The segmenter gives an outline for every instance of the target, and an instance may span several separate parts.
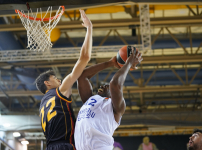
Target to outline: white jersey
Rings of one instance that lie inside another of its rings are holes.
[[[109,98],[102,97],[98,95],[93,95],[95,96],[90,97],[83,105],[79,111],[76,123],[74,138],[75,138],[75,145],[77,150],[112,150],[113,146],[114,140],[112,136],[115,130],[119,125],[115,120],[113,110],[111,99]]]

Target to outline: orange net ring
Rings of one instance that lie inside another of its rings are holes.
[[[42,18],[44,19],[40,18],[37,18],[28,16],[24,14],[19,10],[15,10],[15,13],[19,14],[18,13],[22,16],[26,18],[31,20],[42,21],[47,21],[57,18],[62,15],[65,10],[65,7],[63,6],[59,6],[62,7],[62,11],[59,13],[61,14],[59,14],[56,16],[55,16],[48,18]]]

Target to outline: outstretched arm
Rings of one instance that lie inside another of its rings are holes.
[[[89,98],[90,97],[93,95],[93,92],[91,84],[89,80],[89,79],[102,70],[107,69],[105,68],[116,66],[114,67],[120,68],[117,63],[116,56],[114,57],[108,61],[106,62],[100,63],[89,67],[84,70],[82,74],[79,78],[77,84],[78,84],[78,88],[81,99],[84,104]]]
[[[61,93],[68,98],[71,94],[71,89],[74,83],[79,77],[82,73],[84,69],[88,63],[91,57],[92,45],[92,24],[90,20],[88,18],[83,10],[80,10],[81,16],[81,17],[83,21],[82,25],[87,28],[87,32],[85,38],[85,39],[80,52],[80,56],[74,67],[72,71],[69,75],[65,77],[60,87],[59,88]]]
[[[112,103],[113,107],[114,115],[116,121],[119,122],[120,118],[123,114],[125,110],[125,101],[123,97],[123,87],[126,77],[128,73],[128,72],[132,66],[136,66],[138,63],[142,61],[141,53],[138,52],[134,53],[134,48],[133,51],[129,58],[127,60],[124,66],[115,73],[117,74],[115,74],[110,82],[110,88]],[[139,57],[136,57],[137,56]]]

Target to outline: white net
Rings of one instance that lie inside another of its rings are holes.
[[[45,15],[43,14],[41,8],[39,14],[38,12],[38,8],[36,14],[32,13],[32,10],[28,11],[28,15],[25,15],[24,11],[21,11],[21,14],[18,10],[18,15],[19,15],[23,25],[27,31],[28,44],[27,47],[28,48],[31,50],[42,51],[50,50],[50,49],[52,46],[51,40],[50,38],[51,32],[55,27],[59,21],[64,11],[60,9],[63,7],[60,7],[54,16],[55,17],[51,17],[52,11],[52,7],[49,7]],[[50,13],[50,17],[48,21],[44,21],[44,18],[48,16],[49,12]],[[37,16],[41,16],[41,20],[39,20],[38,21]],[[32,17],[33,19],[33,20],[29,18]],[[50,12],[49,10],[50,8]]]

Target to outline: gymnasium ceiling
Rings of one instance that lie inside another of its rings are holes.
[[[41,132],[40,125],[38,118],[39,113],[38,111],[42,94],[38,92],[33,83],[38,74],[46,70],[51,69],[57,72],[58,76],[62,78],[71,71],[79,55],[79,51],[85,36],[85,30],[82,26],[78,9],[81,8],[85,10],[88,17],[92,20],[93,26],[93,49],[92,58],[89,65],[105,61],[116,55],[118,49],[125,45],[134,45],[141,48],[141,41],[139,11],[139,4],[149,4],[151,37],[152,50],[142,52],[144,59],[138,70],[129,72],[125,83],[124,92],[124,96],[126,100],[127,108],[122,120],[122,124],[115,134],[117,136],[153,134],[161,134],[159,132],[166,134],[174,134],[191,133],[192,129],[201,125],[202,115],[202,109],[201,105],[202,97],[202,52],[201,48],[202,44],[202,8],[201,1],[171,1],[167,2],[153,1],[105,1],[100,0],[99,3],[89,3],[89,1],[63,1],[66,8],[65,12],[57,26],[58,30],[54,35],[59,34],[59,39],[53,42],[53,48],[49,54],[44,52],[33,52],[26,49],[27,42],[26,31],[12,8],[18,7],[26,9],[24,2],[13,5],[13,1],[6,1],[6,3],[0,5],[0,77],[0,85],[1,89],[0,94],[1,125],[1,129],[9,131],[20,130],[28,132]],[[99,85],[105,82],[109,82],[112,76],[118,70],[110,68],[101,72],[91,80],[95,91]],[[75,83],[73,90],[73,101],[72,105],[76,115],[82,104],[77,91]],[[43,11],[47,9],[47,1],[38,2],[29,0],[29,4],[35,11],[35,7],[41,6]],[[48,4],[53,4],[53,10],[58,9],[61,1],[49,1]],[[9,128],[4,127],[2,122],[11,124]],[[13,123],[14,118],[18,118],[14,125]]]

